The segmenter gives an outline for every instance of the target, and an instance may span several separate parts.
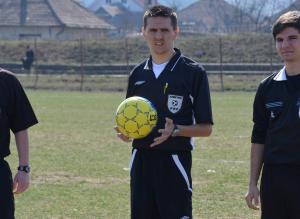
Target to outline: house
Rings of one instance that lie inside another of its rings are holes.
[[[96,0],[90,5],[89,9],[93,11],[97,16],[104,20],[108,23],[116,27],[120,35],[123,35],[129,32],[140,32],[142,24],[142,19],[145,9],[149,7],[158,3],[157,0]]]
[[[254,28],[251,21],[251,17],[245,13],[244,13],[238,8],[228,3],[224,0],[198,0],[198,1],[183,9],[178,12],[179,24],[182,33],[209,33],[213,32],[217,33],[236,32],[250,31]]]
[[[110,31],[114,29],[114,27],[95,15],[73,0],[0,0],[0,39],[28,39],[33,38],[44,39],[67,40],[83,38],[84,39],[95,39],[106,35]]]
[[[129,11],[132,12],[138,12],[143,13],[145,9],[146,8],[153,5],[157,4],[159,2],[156,0],[95,0],[92,3],[89,7],[90,10],[95,12],[99,10],[99,8],[100,8],[107,5],[111,5],[120,4]]]

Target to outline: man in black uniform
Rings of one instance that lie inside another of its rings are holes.
[[[29,186],[29,173],[30,169],[29,164],[29,146],[27,129],[31,126],[37,123],[37,120],[31,106],[21,85],[15,76],[11,73],[0,68],[0,219],[14,219],[14,193],[17,194],[24,192]],[[4,158],[10,154],[9,146],[10,142],[10,130],[14,132],[19,159],[18,173],[17,171],[13,181],[12,178],[12,174],[9,166]]]
[[[34,51],[29,47],[31,46],[27,46],[26,49],[25,57],[22,58],[22,64],[24,69],[28,71],[28,73],[30,73],[32,65],[34,61]]]
[[[126,97],[139,96],[149,99],[158,111],[158,120],[156,128],[145,138],[132,141],[133,151],[130,164],[131,184],[131,219],[192,219],[192,211],[191,151],[194,145],[191,137],[203,137],[211,134],[213,124],[209,89],[206,72],[199,64],[181,54],[179,50],[174,47],[174,42],[179,31],[177,24],[177,14],[171,9],[164,6],[154,6],[145,12],[142,33],[148,44],[151,55],[147,60],[134,68],[129,77],[128,88]],[[131,141],[120,133],[118,133],[119,138],[127,142]]]
[[[253,209],[259,209],[259,196],[260,194],[262,219],[300,219],[300,213],[299,201],[300,193],[300,11],[291,11],[280,16],[273,26],[272,31],[276,44],[276,48],[279,55],[284,62],[285,66],[281,71],[270,76],[260,83],[254,102],[253,118],[254,124],[252,135],[250,174],[249,188],[245,198],[248,206]],[[260,186],[260,192],[257,186],[258,181],[262,167],[263,168]]]

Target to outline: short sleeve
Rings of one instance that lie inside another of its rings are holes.
[[[202,123],[209,124],[213,124],[212,112],[211,103],[210,93],[208,80],[206,72],[201,68],[199,68],[195,74],[195,78],[193,81],[192,91],[193,101],[194,116],[197,124]]]
[[[11,84],[10,89],[11,87],[11,92],[9,110],[9,121],[10,129],[15,133],[26,129],[38,123],[37,119],[30,103],[27,97],[23,88],[18,80],[14,77]]]
[[[268,125],[269,117],[268,119],[268,114],[265,107],[264,102],[263,93],[263,84],[260,84],[256,93],[253,105],[253,121],[254,123],[252,131],[251,142],[253,143],[264,144],[265,142]]]

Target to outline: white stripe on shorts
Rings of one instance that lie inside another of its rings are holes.
[[[188,189],[188,190],[192,192],[192,188],[191,188],[189,180],[186,172],[178,157],[178,155],[174,154],[173,153],[172,157],[177,167],[184,178],[186,182]]]

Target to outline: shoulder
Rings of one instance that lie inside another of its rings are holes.
[[[0,80],[5,82],[6,83],[17,83],[18,81],[18,80],[15,74],[11,72],[4,69],[0,68]]]
[[[149,59],[145,60],[141,63],[135,66],[130,73],[130,77],[132,77],[137,74],[141,72],[142,72],[142,71],[145,67],[146,66]]]
[[[185,56],[183,56],[181,57],[181,61],[180,63],[183,68],[185,68],[188,72],[192,72],[200,74],[201,73],[205,73],[205,69],[204,68],[201,64],[197,62],[192,59]]]
[[[276,72],[272,74],[262,80],[259,85],[260,88],[266,88],[274,83],[275,81],[274,79],[278,73],[279,72]]]

